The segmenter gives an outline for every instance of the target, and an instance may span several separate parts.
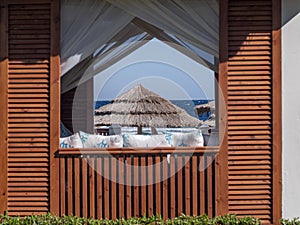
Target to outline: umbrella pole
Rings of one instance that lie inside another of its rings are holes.
[[[142,134],[142,127],[140,125],[138,128],[138,134]]]
[[[158,134],[156,128],[155,127],[151,127],[151,134],[153,135],[157,135]]]

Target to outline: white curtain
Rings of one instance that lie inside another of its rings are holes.
[[[200,49],[218,58],[218,1],[216,0],[142,0],[61,0],[61,70],[62,80],[61,85],[63,93],[75,87],[91,78],[129,54],[144,44],[150,39],[150,35],[163,41],[167,41],[175,43],[175,48],[180,45],[185,47],[188,51],[183,51],[181,47],[177,49],[210,69],[216,70],[216,66],[201,56],[197,50]]]
[[[215,61],[216,58],[209,54],[196,47],[191,44],[177,38],[176,36],[169,34],[169,36],[171,39],[173,43],[169,42],[166,43],[170,45],[172,45],[171,46],[187,56],[213,71],[218,72],[218,61],[219,60]]]
[[[175,35],[178,38],[218,58],[218,45],[219,25],[218,21],[219,19],[218,12],[219,12],[217,0],[165,0],[161,1],[155,0],[105,0],[122,9],[135,17],[137,17],[159,28],[165,32]]]
[[[103,0],[62,0],[61,3],[61,75],[63,75],[77,64],[93,54],[98,47],[104,44],[108,41],[128,24],[133,18],[133,16]]]
[[[107,68],[114,64],[134,51],[150,40],[151,36],[141,29],[132,23],[130,23],[116,35],[110,40],[106,43],[100,46],[94,53],[94,54],[89,56],[75,66],[69,71],[61,78],[61,92],[63,93],[83,83]]]
[[[150,34],[166,44],[177,50],[192,59],[206,67],[216,72],[217,72],[218,68],[218,63],[215,62],[213,56],[190,44],[183,41],[175,36],[171,34],[167,34],[163,31],[156,27],[140,19],[136,18],[133,21],[134,25],[135,24],[146,31]]]

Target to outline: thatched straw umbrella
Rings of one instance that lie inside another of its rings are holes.
[[[200,121],[203,123],[201,124],[208,125],[210,127],[215,127],[216,125],[215,110],[216,112],[215,105],[215,101],[211,101],[206,104],[199,105],[195,106],[195,111],[198,116],[200,116],[205,113],[207,114],[210,113],[210,115],[208,119],[204,121]]]
[[[211,101],[206,104],[203,104],[195,106],[195,113],[199,116],[200,116],[205,113],[209,114],[208,113],[210,112],[211,114],[215,114],[215,101]]]
[[[168,100],[145,88],[141,85],[137,85],[129,91],[114,99],[111,103],[101,107],[95,111],[95,126],[118,124],[122,126],[135,127],[139,127],[139,134],[141,131],[141,127],[196,127],[202,124],[199,120],[187,114],[184,110],[173,104]]]

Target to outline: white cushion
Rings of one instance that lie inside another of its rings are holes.
[[[83,148],[83,145],[80,137],[78,133],[74,133],[76,134],[67,137],[61,138],[60,139],[60,148]]]
[[[124,141],[124,147],[140,147],[144,148],[163,147],[171,147],[166,140],[165,136],[164,134],[160,135],[137,135],[125,134],[123,135]]]
[[[112,147],[114,148],[123,147],[123,139],[122,135],[113,135],[109,136],[97,135],[90,134],[80,131],[80,135],[82,143],[84,148],[107,148]]]
[[[168,143],[170,145],[173,147],[184,146],[192,146],[199,147],[204,146],[204,141],[201,130],[195,130],[197,131],[187,132],[189,133],[175,132],[165,132],[165,136]]]

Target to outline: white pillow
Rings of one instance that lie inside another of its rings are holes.
[[[123,147],[123,139],[122,135],[113,135],[109,136],[97,135],[90,134],[80,131],[80,135],[84,148],[104,148],[115,147],[113,148]]]
[[[83,145],[80,137],[78,133],[74,133],[76,134],[67,137],[61,138],[60,139],[60,148],[83,148]]]
[[[204,141],[201,130],[195,130],[197,131],[187,132],[189,133],[175,132],[165,132],[165,136],[168,143],[170,145],[173,147],[184,146],[192,146],[199,147],[204,146]]]
[[[124,141],[124,147],[140,147],[144,148],[163,147],[171,147],[166,140],[165,136],[164,134],[160,135],[137,135],[125,134],[123,135]]]

